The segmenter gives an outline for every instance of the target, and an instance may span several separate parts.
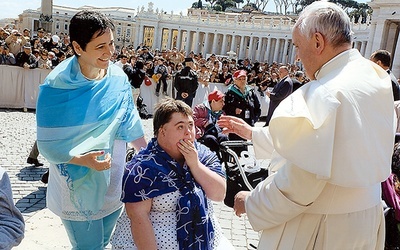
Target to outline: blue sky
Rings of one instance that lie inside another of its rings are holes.
[[[101,7],[126,7],[135,9],[139,6],[143,6],[147,7],[149,0],[80,0],[53,0],[53,4],[57,5],[73,7],[80,7],[86,5]],[[39,8],[41,4],[41,0],[1,0],[0,19],[10,17],[15,18],[26,9],[35,9]],[[185,15],[187,10],[192,4],[198,0],[151,0],[154,4],[154,9],[158,8],[168,12],[174,11],[175,13],[179,13],[181,10]],[[273,0],[269,0],[270,10],[274,10]],[[359,2],[365,2],[368,0],[356,0]]]

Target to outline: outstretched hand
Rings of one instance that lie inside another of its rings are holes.
[[[222,130],[223,134],[234,133],[245,139],[251,140],[252,138],[252,127],[243,120],[240,118],[232,116],[228,116],[222,115],[217,122],[218,126],[223,129]]]

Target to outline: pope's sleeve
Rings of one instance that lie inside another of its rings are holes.
[[[254,127],[252,131],[252,140],[254,148],[256,158],[259,159],[270,159],[271,155],[274,150],[274,146],[273,145],[271,136],[269,132],[269,127]]]
[[[256,187],[247,198],[245,204],[246,212],[253,229],[257,231],[269,229],[282,224],[292,219],[306,210],[320,194],[325,187],[326,181],[318,179],[316,175],[288,163],[276,173],[270,176]]]

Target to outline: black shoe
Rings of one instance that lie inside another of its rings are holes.
[[[159,97],[160,93],[159,95],[159,92],[157,92],[155,93],[156,97]]]
[[[36,159],[29,157],[28,156],[27,163],[30,164],[34,164],[35,167],[39,167],[44,165],[45,164],[41,163]]]
[[[164,96],[168,96],[168,93],[164,91],[163,94]]]
[[[48,183],[49,174],[49,170],[48,170],[42,175],[41,180],[42,182],[46,184]]]

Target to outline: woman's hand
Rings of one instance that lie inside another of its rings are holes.
[[[99,171],[108,170],[111,166],[111,156],[108,152],[106,155],[104,151],[93,151],[77,156],[73,157],[69,162],[69,163],[77,165],[83,166]],[[100,158],[105,158],[103,159],[98,159]]]
[[[225,179],[201,163],[198,158],[198,153],[192,141],[185,139],[180,141],[177,146],[179,150],[183,155],[185,159],[186,163],[190,170],[197,183],[200,184],[209,199],[219,202],[225,198],[226,188],[226,183]]]
[[[181,152],[185,159],[186,163],[189,167],[193,166],[197,166],[199,163],[198,157],[198,153],[195,147],[193,142],[187,139],[182,139],[184,140],[180,140],[177,145],[180,152]]]

